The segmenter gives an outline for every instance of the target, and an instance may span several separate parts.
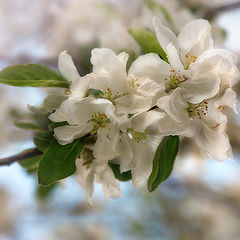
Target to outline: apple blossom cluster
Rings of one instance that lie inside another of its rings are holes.
[[[85,189],[89,200],[93,193],[94,181],[101,182],[106,199],[120,197],[121,193],[119,182],[115,177],[108,162],[119,164],[121,173],[131,171],[133,184],[137,186],[145,184],[153,170],[153,159],[156,151],[164,136],[182,136],[194,138],[204,157],[213,158],[219,161],[232,157],[231,147],[225,131],[227,120],[224,110],[231,107],[236,113],[236,94],[232,89],[239,79],[239,72],[236,66],[237,58],[233,53],[222,49],[214,49],[210,25],[206,20],[200,19],[194,20],[185,25],[177,36],[168,28],[163,25],[156,16],[153,20],[154,29],[159,43],[166,54],[165,60],[155,53],[150,53],[139,56],[127,70],[128,53],[123,52],[117,54],[109,48],[93,48],[91,56],[92,72],[84,76],[80,77],[70,55],[64,50],[59,56],[59,69],[62,74],[71,84],[70,89],[67,89],[57,109],[50,114],[49,119],[53,122],[67,122],[67,125],[54,128],[55,137],[61,145],[68,144],[79,138],[85,136],[90,140],[86,143],[83,151],[76,161],[78,180]],[[52,96],[51,103],[59,100],[59,96]],[[44,105],[48,105],[47,100]]]

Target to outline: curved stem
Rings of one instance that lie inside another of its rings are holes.
[[[18,161],[24,160],[28,158],[34,157],[35,156],[40,155],[43,153],[36,148],[31,148],[33,149],[26,150],[16,155],[9,157],[0,159],[0,166],[10,165],[11,164]]]

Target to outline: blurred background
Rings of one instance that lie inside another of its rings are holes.
[[[124,195],[121,199],[105,202],[102,196],[101,187],[97,185],[93,201],[94,207],[89,207],[83,190],[76,181],[75,177],[71,177],[56,185],[54,189],[42,189],[37,186],[36,176],[28,172],[16,163],[10,166],[0,167],[0,240],[123,240],[139,240],[143,239],[158,240],[240,240],[240,118],[230,113],[228,131],[233,149],[235,160],[229,160],[219,163],[212,159],[204,161],[193,142],[188,139],[182,139],[181,148],[172,176],[153,193],[148,194],[145,189],[135,189],[131,182],[121,183]],[[217,48],[226,48],[240,55],[240,1],[213,0],[92,0],[0,0],[0,69],[13,64],[34,62],[57,68],[58,53],[65,49],[72,55],[81,76],[92,70],[89,61],[91,49],[95,47],[111,47],[115,52],[126,51],[133,57],[140,54],[140,48],[128,33],[128,29],[139,26],[152,30],[151,16],[157,16],[177,34],[182,26],[193,19],[201,17],[211,21],[213,37]],[[22,130],[12,125],[16,119],[28,119],[33,116],[27,110],[27,104],[35,105],[40,104],[42,100],[52,89],[20,88],[0,85],[0,157],[10,156],[33,146],[31,131]],[[239,85],[234,88],[240,94]]]

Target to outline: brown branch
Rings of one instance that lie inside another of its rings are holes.
[[[9,157],[0,159],[0,166],[10,165],[11,164],[18,161],[24,160],[31,157],[37,156],[42,154],[43,153],[36,148],[31,148],[33,149],[26,150],[16,155]]]
[[[231,3],[214,8],[210,9],[209,9],[203,14],[203,18],[210,19],[214,18],[217,15],[222,12],[229,11],[240,7],[240,1],[236,1],[236,2]]]

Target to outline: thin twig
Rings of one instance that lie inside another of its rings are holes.
[[[17,161],[25,160],[25,159],[36,156],[41,154],[43,153],[36,148],[32,148],[32,149],[27,150],[20,153],[16,155],[9,157],[0,159],[0,166],[10,165],[11,164]]]
[[[240,1],[236,1],[236,2],[231,3],[214,8],[210,9],[209,9],[203,14],[203,18],[209,19],[213,18],[217,15],[222,12],[229,11],[240,7]]]

